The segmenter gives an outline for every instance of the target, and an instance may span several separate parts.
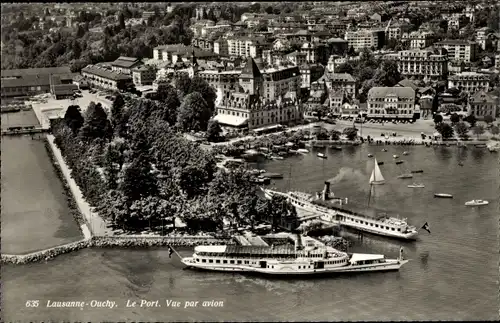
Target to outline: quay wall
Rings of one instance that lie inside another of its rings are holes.
[[[64,254],[86,248],[136,248],[159,247],[167,246],[178,247],[193,247],[197,245],[201,245],[236,244],[232,239],[220,239],[209,236],[168,236],[164,237],[150,236],[128,236],[110,237],[99,236],[51,248],[23,255],[16,255],[2,254],[0,263],[5,264],[14,264],[16,265],[47,261],[59,255]]]

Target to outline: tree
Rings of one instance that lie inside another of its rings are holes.
[[[125,102],[122,94],[118,93],[115,97],[115,98],[111,107],[111,123],[115,133],[119,136],[123,134],[125,126],[124,121],[124,113],[123,109],[125,105]]]
[[[187,94],[190,94],[194,92],[198,92],[203,97],[206,102],[211,114],[213,114],[215,107],[215,102],[217,95],[213,88],[203,79],[198,76],[194,76],[190,83],[189,89]]]
[[[120,30],[124,30],[125,28],[125,18],[123,12],[120,12],[120,13],[118,17]]]
[[[122,182],[120,184],[120,188],[130,205],[133,201],[138,200],[144,197],[157,195],[158,190],[156,177],[152,172],[151,165],[146,157],[139,155],[133,160],[129,166],[125,168]]]
[[[347,127],[349,128],[345,128],[342,133],[346,136],[348,140],[354,140],[357,136],[358,129],[354,127]]]
[[[450,124],[441,122],[436,125],[436,129],[440,134],[443,139],[448,139],[453,137],[454,135],[454,130],[453,128]]]
[[[297,217],[297,213],[295,207],[288,201],[286,197],[277,195],[273,195],[271,199],[266,201],[266,208],[267,214],[271,219],[272,230],[275,231],[278,226],[284,226],[286,218],[292,218]]]
[[[64,121],[67,126],[72,130],[73,134],[77,134],[79,130],[82,126],[84,122],[84,119],[79,110],[80,108],[79,106],[75,105],[70,105],[66,111],[66,112],[64,116]]]
[[[443,122],[443,117],[439,114],[435,113],[437,114],[434,114],[433,119],[435,124],[439,124]]]
[[[491,134],[496,135],[498,135],[500,131],[498,126],[492,126],[490,129]]]
[[[92,141],[97,138],[109,139],[112,134],[112,129],[111,124],[107,117],[106,113],[102,107],[101,103],[96,104],[93,102],[91,102],[88,107],[85,116],[83,125],[80,129],[80,136],[83,140],[88,142]]]
[[[222,129],[218,121],[213,119],[209,121],[207,129],[207,140],[212,142],[216,142],[220,140],[220,135],[222,131]]]
[[[480,125],[475,125],[477,126],[472,127],[472,131],[477,137],[478,140],[479,138],[479,136],[483,134],[484,134],[485,130],[484,126]]]
[[[455,130],[460,139],[465,140],[469,139],[468,138],[468,132],[469,130],[467,126],[464,122],[459,122],[455,124]]]
[[[339,131],[332,129],[329,133],[329,135],[330,139],[335,141],[340,139],[340,137],[341,133]]]
[[[458,123],[460,120],[460,118],[458,114],[457,113],[453,113],[450,117],[450,121],[454,124]]]
[[[494,120],[493,116],[491,115],[487,115],[484,117],[484,121],[488,124],[491,124]]]
[[[463,120],[469,123],[470,127],[474,127],[476,124],[477,120],[475,116],[471,114],[471,115],[468,116]]]
[[[184,97],[183,101],[180,107],[177,118],[177,125],[181,130],[185,132],[190,131],[207,131],[208,122],[212,115],[212,112],[208,106],[207,103],[199,92],[194,92]]]
[[[169,202],[157,196],[147,196],[135,201],[134,201],[130,208],[131,216],[136,218],[142,221],[147,221],[150,229],[152,229],[154,223],[161,221],[164,216],[170,211]]]
[[[169,84],[167,85],[162,85],[158,90],[157,95],[155,99],[157,100],[158,112],[161,119],[167,121],[170,125],[174,125],[177,119],[177,112],[180,106],[180,102],[176,91],[174,87]]]
[[[374,83],[378,86],[388,87],[392,87],[396,85],[402,78],[400,73],[396,61],[388,60],[383,62],[383,63],[380,67],[376,69],[373,79]]]

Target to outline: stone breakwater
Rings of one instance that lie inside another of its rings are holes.
[[[86,248],[136,248],[159,247],[169,246],[178,247],[193,247],[197,245],[208,245],[231,244],[237,244],[233,239],[219,239],[208,236],[183,236],[161,237],[130,237],[122,236],[120,237],[95,237],[35,252],[23,255],[13,255],[1,254],[1,264],[13,264],[18,265],[46,261],[50,260],[59,255],[64,254]]]

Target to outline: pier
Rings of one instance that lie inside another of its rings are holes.
[[[9,127],[6,129],[2,129],[1,136],[7,135],[5,136],[32,134],[49,132],[49,128],[45,128],[41,126],[16,126],[14,127]]]

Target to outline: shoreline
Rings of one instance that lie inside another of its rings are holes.
[[[176,236],[154,237],[115,236],[115,237],[95,236],[89,239],[86,239],[26,254],[14,255],[2,254],[0,264],[7,264],[20,265],[40,262],[44,260],[48,261],[60,255],[80,250],[86,248],[138,248],[161,247],[171,246],[176,247],[193,247],[199,245],[236,244],[232,238],[226,239],[220,239],[209,236]]]

